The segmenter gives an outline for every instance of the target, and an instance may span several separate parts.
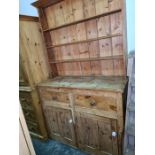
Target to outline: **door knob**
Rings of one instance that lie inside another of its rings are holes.
[[[112,133],[112,137],[116,137],[117,136],[117,132],[113,131]]]
[[[71,124],[73,121],[71,118],[68,122]]]

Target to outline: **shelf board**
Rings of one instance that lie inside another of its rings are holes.
[[[94,61],[105,60],[118,59],[122,59],[123,57],[123,55],[118,55],[116,56],[109,56],[105,57],[93,58],[88,58],[74,59],[58,60],[56,61],[50,61],[48,62],[52,64],[59,63],[73,62],[77,62],[90,61]]]
[[[80,23],[86,21],[96,18],[98,18],[102,16],[105,16],[111,14],[116,13],[121,11],[121,8],[116,10],[108,12],[102,14],[87,18],[80,20],[79,20],[69,23],[58,26],[54,28],[51,28],[43,30],[43,32],[53,31],[54,30],[68,26]]]
[[[73,42],[69,43],[67,43],[56,45],[47,46],[47,49],[57,47],[68,45],[72,45],[75,44],[88,42],[95,41],[103,39],[112,38],[113,37],[122,36],[122,34],[116,34],[112,35],[109,35],[101,37],[90,39],[78,41]]]

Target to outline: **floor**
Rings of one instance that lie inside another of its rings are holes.
[[[38,139],[34,139],[32,140],[36,154],[37,155],[90,155],[88,154],[83,152],[78,149],[76,149],[67,145],[63,144],[53,140],[49,140],[43,141]]]

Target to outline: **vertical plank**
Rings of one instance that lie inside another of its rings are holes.
[[[34,87],[34,85],[38,83],[43,80],[47,79],[48,75],[48,66],[46,62],[47,56],[48,55],[44,54],[45,48],[43,44],[43,39],[41,34],[40,29],[39,23],[31,21],[20,21],[20,56],[22,60],[24,69],[28,78],[28,80],[31,86]],[[36,77],[35,75],[37,74],[38,76]]]
[[[43,29],[44,31],[44,29],[48,29],[48,24],[46,18],[46,16],[43,9],[40,9],[38,10],[40,22]]]
[[[113,71],[113,61],[111,60],[101,60],[101,69],[102,75],[107,76],[112,76],[114,74]]]
[[[55,57],[55,49],[51,48],[46,50],[48,51],[47,52],[49,60],[50,62],[52,60],[53,62],[56,58]],[[53,51],[54,51],[54,52],[53,53]]]
[[[50,6],[46,8],[45,7],[45,12],[47,19],[47,21],[49,28],[54,28],[56,25],[55,20],[54,9],[54,5],[52,5]]]
[[[87,39],[97,38],[97,23],[96,19],[91,20],[87,21],[86,22],[86,27],[87,35]]]
[[[99,40],[100,56],[101,57],[112,56],[112,52],[111,49],[112,51],[111,46],[111,39],[101,39],[103,40]]]
[[[116,37],[112,37],[112,48],[113,54],[114,56],[119,55],[123,55],[123,41],[122,36],[118,36]]]
[[[70,139],[72,139],[72,137],[70,127],[68,122],[71,117],[67,111],[63,109],[59,109],[58,111],[57,109],[58,121],[58,122],[60,130],[61,136],[66,137]]]
[[[100,54],[99,51],[99,42],[97,41],[92,41],[88,43],[88,49],[90,56],[90,58],[98,58]]]
[[[63,6],[63,10],[65,23],[70,23],[74,21],[73,15],[72,2],[71,4],[72,0],[65,0]]]
[[[84,18],[83,7],[83,0],[72,0],[72,4],[73,10],[74,21],[76,21],[80,20]]]
[[[124,124],[123,121],[124,123],[123,118],[124,118],[123,115],[123,101],[122,94],[121,93],[117,93],[117,116],[118,114],[117,118],[118,116],[117,127],[118,135],[118,139],[119,145],[118,143],[119,151],[119,155],[123,154],[122,153],[122,140],[123,128]]]
[[[64,75],[69,76],[69,75],[73,75],[73,70],[72,63],[71,63],[65,62],[67,63],[63,63],[64,73]]]
[[[62,47],[62,51],[61,51],[63,56],[63,60],[68,60],[72,59],[72,56],[73,52],[72,54],[73,50],[72,51],[71,46],[62,46],[61,49]]]
[[[100,61],[92,61],[90,62],[91,64],[91,69],[92,75],[101,75],[101,66]]]
[[[77,36],[76,29],[77,25],[72,25],[68,27],[67,28],[66,32],[68,33],[68,42],[71,43],[77,41]]]
[[[86,76],[91,75],[91,66],[89,61],[87,62],[81,62],[82,75]]]
[[[123,58],[121,59],[114,60],[114,75],[117,76],[125,76],[124,62]]]
[[[60,44],[60,33],[58,32],[60,32],[58,28],[57,30],[51,31],[50,32],[51,37],[52,41],[52,45],[56,45]]]
[[[62,60],[62,53],[60,47],[57,47],[53,48],[53,51],[50,51],[54,53],[54,59],[57,60]]]
[[[54,5],[54,11],[55,17],[56,27],[61,25],[65,24],[64,13],[63,14],[64,1],[63,1],[61,2],[60,2]]]
[[[52,77],[58,76],[58,69],[56,65],[57,64],[50,64]]]
[[[64,72],[64,68],[63,63],[57,63],[56,66],[58,75],[61,76],[65,75]],[[54,63],[52,66],[54,65],[54,67],[55,67]]]
[[[80,43],[79,45],[78,43],[79,50],[80,58],[89,58],[88,44],[89,43]]]
[[[110,15],[111,27],[111,34],[122,34],[122,25],[123,27],[122,22],[122,13],[120,12],[118,13],[112,14]]]
[[[67,57],[70,57],[68,53],[69,53],[69,49],[68,46],[60,46],[60,48],[62,56],[62,60],[65,60],[69,58]]]
[[[113,11],[121,8],[121,0],[110,0],[109,3],[109,11]]]
[[[80,76],[81,75],[81,71],[80,67],[81,69],[80,62],[72,62],[71,66],[72,65],[73,72],[72,70],[72,75],[75,75]]]
[[[84,145],[84,139],[83,132],[83,128],[81,128],[82,124],[81,123],[81,119],[80,114],[81,113],[77,112],[75,114],[75,119],[76,133],[78,134],[77,139],[77,143],[80,144]]]
[[[108,12],[109,10],[108,0],[95,0],[96,14],[97,15],[98,15]]]
[[[95,5],[95,1],[93,0],[83,0],[84,12],[84,17],[87,18],[92,17],[96,15]]]
[[[77,41],[78,40],[79,41],[86,40],[86,31],[85,22],[81,23],[80,23],[76,25]]]
[[[78,45],[76,44],[71,44],[73,45],[69,45],[71,58],[74,59],[79,59],[79,52]]]
[[[52,42],[53,38],[51,41],[51,37],[54,37],[50,35],[50,32],[44,32],[44,35],[45,43],[47,46],[51,46],[52,44]]]
[[[105,17],[101,17],[97,19],[97,25],[98,29],[97,27],[98,31],[98,37],[102,37],[105,36],[110,35],[110,20],[109,16],[103,16]]]
[[[105,152],[111,153],[112,155],[112,146],[111,131],[111,124],[98,120],[98,128],[99,136],[100,137],[99,140],[100,147],[99,145],[100,150],[104,151]]]
[[[112,146],[113,150],[112,151],[114,155],[118,155],[118,136],[114,137],[112,137]],[[116,120],[111,120],[111,125],[112,133],[113,131],[116,132],[117,130]]]
[[[68,31],[67,27],[62,27],[64,28],[59,29],[59,43],[61,44],[68,43],[68,33],[67,29]]]

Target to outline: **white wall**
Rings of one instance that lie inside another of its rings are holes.
[[[133,51],[131,50],[135,50],[135,0],[126,0],[127,20],[127,32],[128,48],[128,52]],[[36,0],[19,0],[20,3],[19,8],[19,13],[23,15],[25,15],[38,16],[37,9],[30,4]]]

